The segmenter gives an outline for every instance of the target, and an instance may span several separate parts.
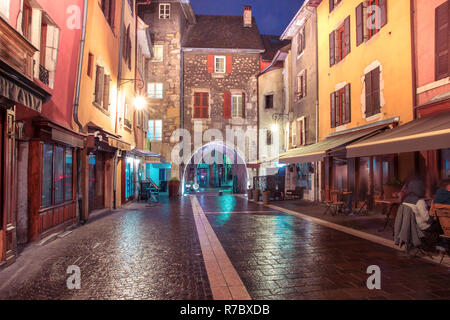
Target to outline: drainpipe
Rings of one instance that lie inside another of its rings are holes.
[[[115,134],[117,134],[118,130],[118,116],[120,89],[120,81],[122,74],[122,63],[123,47],[124,27],[123,29],[124,23],[124,12],[125,0],[122,0],[121,14],[120,31],[119,44],[118,67],[117,87],[116,104]],[[117,150],[114,159],[114,166],[113,189],[113,209],[117,209],[117,197],[116,193],[117,187],[117,178],[118,156]]]
[[[316,138],[315,140],[317,144],[319,141],[319,93],[318,95],[319,89],[319,84],[318,61],[318,56],[319,58],[318,49],[318,27],[317,14],[317,10],[315,10],[316,14],[315,15],[316,32],[315,32],[316,54],[316,58],[315,65],[317,70],[316,71],[316,111],[316,129]],[[319,161],[315,163],[315,184],[314,197],[315,201],[319,201],[319,194],[320,194],[319,190],[320,184],[319,185],[320,180],[319,169],[320,165],[320,161]]]
[[[184,128],[184,53],[182,48],[180,48],[180,129],[183,130]],[[183,181],[183,174],[184,161],[182,161],[179,169],[180,181]],[[184,154],[185,150],[183,150]],[[183,153],[183,157],[184,159],[184,155]]]
[[[80,89],[82,73],[82,69],[84,57],[85,42],[86,36],[87,15],[88,5],[88,0],[84,0],[83,10],[82,27],[80,45],[80,52],[78,64],[77,77],[75,92],[74,103],[73,114],[74,122],[79,126],[79,132],[83,132],[83,126],[80,122],[78,118],[79,101],[80,93]]]
[[[411,46],[412,68],[412,78],[413,100],[413,119],[416,119],[416,110],[415,108],[417,104],[417,97],[416,93],[417,88],[416,67],[415,37],[415,7],[414,0],[410,0],[410,9],[411,31]]]

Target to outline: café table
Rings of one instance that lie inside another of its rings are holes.
[[[377,230],[380,232],[384,231],[389,223],[390,217],[392,213],[395,208],[398,208],[401,203],[400,199],[396,198],[392,198],[394,199],[375,200],[375,203],[378,204],[382,205],[382,214],[386,214],[386,218],[383,229]]]

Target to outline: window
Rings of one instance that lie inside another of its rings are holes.
[[[10,4],[10,0],[1,0],[0,3],[0,14],[7,18],[7,19],[9,18]]]
[[[162,45],[155,45],[153,48],[154,55],[152,59],[153,62],[159,62],[163,61],[163,50],[164,46]]]
[[[96,70],[95,90],[94,97],[94,104],[106,110],[110,109],[109,108],[110,102],[110,93],[111,79],[110,75],[106,75],[103,67],[97,65]]]
[[[149,98],[158,99],[162,99],[163,97],[163,84],[161,83],[149,83],[148,86],[148,96]]]
[[[91,79],[93,75],[93,73],[94,56],[92,53],[89,53],[88,58],[87,74]]]
[[[59,43],[59,30],[56,26],[52,24],[51,20],[46,13],[42,13],[41,29],[40,40],[39,63],[39,80],[48,87],[53,88],[54,84],[54,80],[57,64],[58,51]]]
[[[330,53],[330,66],[334,65],[343,59],[349,54],[351,49],[350,40],[350,17],[347,17],[344,22],[337,30],[333,31],[330,35],[329,43]]]
[[[30,41],[31,41],[31,37],[32,19],[32,8],[27,4],[29,3],[24,2],[23,7],[22,26],[23,33],[24,37]]]
[[[240,95],[233,94],[235,95],[232,95],[232,117],[242,117],[243,115],[243,102],[242,95],[238,94]]]
[[[356,45],[358,46],[364,42],[370,39],[379,32],[382,27],[387,24],[387,0],[368,0],[367,2],[363,2],[359,4],[356,8]]]
[[[291,145],[294,147],[298,146],[306,144],[305,143],[305,128],[304,124],[305,122],[304,117],[302,117],[291,123]]]
[[[378,67],[365,75],[365,82],[366,108],[365,113],[366,117],[372,116],[372,115],[380,113],[381,109],[380,102],[380,68]]]
[[[102,0],[101,3],[101,8],[103,12],[106,19],[111,27],[115,26],[114,25],[115,5],[115,0]]]
[[[297,91],[296,93],[297,99],[302,99],[302,98],[306,97],[307,89],[306,70],[303,70],[297,77]]]
[[[344,87],[344,88],[332,93],[330,98],[331,120],[331,127],[333,128],[350,122],[351,120],[350,92],[350,83]]]
[[[274,105],[273,106],[274,100],[274,95],[272,94],[268,94],[270,95],[265,95],[265,109],[273,109]]]
[[[41,206],[46,207],[63,203],[65,201],[69,201],[73,200],[73,149],[51,144],[43,144],[43,158]]]
[[[170,4],[160,4],[159,7],[159,19],[170,19]]]
[[[273,134],[271,130],[267,129],[266,132],[266,144],[268,145],[272,145],[273,143]]]
[[[215,56],[215,67],[214,72],[217,73],[225,73],[226,71],[226,57],[224,56]]]
[[[132,44],[130,30],[130,25],[128,25],[126,29],[126,37],[124,37],[123,42],[123,58],[129,69],[131,70],[131,62]]]
[[[149,120],[148,123],[147,139],[150,141],[162,141],[162,120]]]
[[[332,12],[334,9],[342,0],[329,0],[329,12]]]
[[[198,92],[194,94],[194,118],[209,118],[209,93],[199,92]]]
[[[132,0],[128,0],[128,3],[130,7],[132,17],[133,15],[134,17],[134,1]]]
[[[436,81],[443,79],[450,76],[450,9],[450,2],[446,1],[435,9],[435,75]]]
[[[305,27],[303,27],[300,31],[298,35],[298,39],[297,46],[298,44],[297,51],[297,55],[300,56],[304,51],[306,43],[305,38]]]

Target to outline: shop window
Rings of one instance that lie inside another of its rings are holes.
[[[63,203],[65,201],[73,200],[73,151],[72,149],[50,144],[43,144],[43,157],[42,180],[42,193],[41,197],[42,201],[41,207],[47,207]]]

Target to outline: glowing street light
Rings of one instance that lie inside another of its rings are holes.
[[[134,99],[134,105],[137,110],[141,110],[144,109],[147,103],[145,98],[141,96],[139,96]]]

